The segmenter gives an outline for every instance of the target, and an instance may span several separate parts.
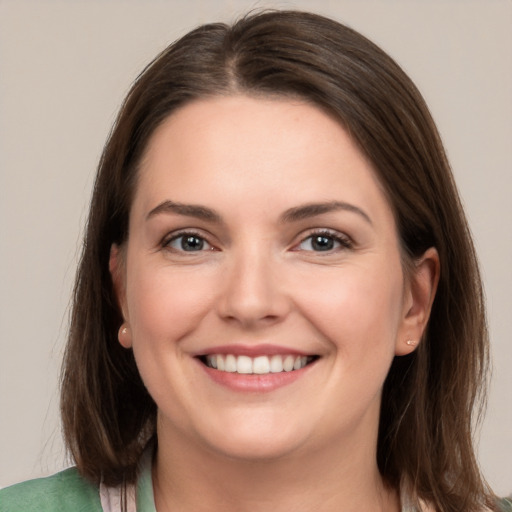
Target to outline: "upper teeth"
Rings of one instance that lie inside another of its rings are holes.
[[[206,357],[206,365],[221,371],[243,374],[259,374],[278,373],[284,371],[298,370],[302,368],[312,361],[313,357],[308,356],[280,355],[251,357],[243,355],[236,356],[231,354],[226,355],[218,354],[213,354]]]

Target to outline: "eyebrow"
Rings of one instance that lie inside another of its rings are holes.
[[[292,208],[284,212],[280,220],[285,223],[291,222],[295,222],[324,214],[341,210],[351,212],[359,215],[367,222],[371,225],[373,225],[372,220],[366,212],[360,208],[352,204],[338,201],[329,201],[331,202],[317,203],[312,203]]]
[[[220,215],[213,210],[207,207],[199,205],[178,203],[170,200],[166,200],[151,210],[146,217],[146,221],[159,214],[168,213],[197,218],[209,222],[222,225],[223,221]]]
[[[358,207],[349,203],[338,201],[332,201],[320,203],[311,203],[288,209],[280,216],[280,223],[291,223],[300,221],[305,219],[340,210],[355,213],[360,216],[371,225],[373,225],[372,220],[365,211]],[[216,224],[223,224],[224,222],[221,216],[212,209],[199,205],[179,203],[170,200],[166,200],[161,203],[151,210],[146,217],[146,221],[157,215],[166,213],[192,217]]]

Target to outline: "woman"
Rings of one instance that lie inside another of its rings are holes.
[[[247,16],[231,27],[219,24],[200,27],[166,49],[139,77],[124,103],[100,163],[76,285],[72,320],[62,380],[62,416],[66,439],[77,469],[3,491],[1,510],[48,510],[84,507],[88,510],[284,510],[477,511],[502,509],[479,474],[470,432],[487,371],[487,338],[480,280],[472,243],[442,145],[428,110],[413,84],[387,55],[355,31],[314,14],[280,11]]]

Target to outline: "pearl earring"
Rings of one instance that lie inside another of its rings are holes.
[[[409,339],[409,340],[406,341],[406,344],[410,346],[414,346],[418,343],[414,340]]]
[[[118,338],[120,342],[121,340],[121,338],[126,337],[128,333],[128,328],[127,326],[123,324],[120,328],[118,332]]]
[[[119,329],[118,332],[118,340],[122,347],[127,348],[125,349],[131,348],[132,344],[132,342],[130,328],[126,323],[123,323]]]

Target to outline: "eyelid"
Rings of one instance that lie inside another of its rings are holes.
[[[195,253],[205,252],[208,250],[218,250],[215,243],[211,240],[211,236],[200,229],[194,228],[182,228],[168,233],[161,239],[160,246],[162,249],[166,249],[181,253]],[[326,256],[338,250],[343,250],[352,248],[354,243],[351,237],[342,232],[328,228],[314,228],[301,233],[298,238],[298,241],[293,244],[291,250],[296,251],[303,250],[298,247],[308,239],[315,236],[325,236],[333,239],[340,244],[340,248],[324,251],[303,251],[308,252],[315,252],[320,253],[325,252]],[[185,251],[169,247],[170,243],[186,235],[198,237],[208,244],[209,248],[197,251]]]
[[[160,243],[161,248],[171,250],[178,253],[187,253],[191,254],[204,252],[210,250],[214,250],[216,249],[214,245],[211,241],[209,236],[202,231],[194,228],[183,228],[166,234],[162,239]],[[202,239],[209,247],[208,249],[204,249],[199,251],[185,251],[170,247],[170,243],[178,239],[187,235],[196,237]]]
[[[315,252],[322,255],[322,252],[326,255],[331,254],[339,250],[351,249],[354,244],[353,240],[347,235],[341,232],[327,228],[315,228],[301,234],[298,242],[293,245],[292,250],[298,251],[302,249],[298,247],[310,238],[316,236],[325,236],[333,239],[340,244],[340,248],[324,251],[311,251],[303,250],[306,252]]]

